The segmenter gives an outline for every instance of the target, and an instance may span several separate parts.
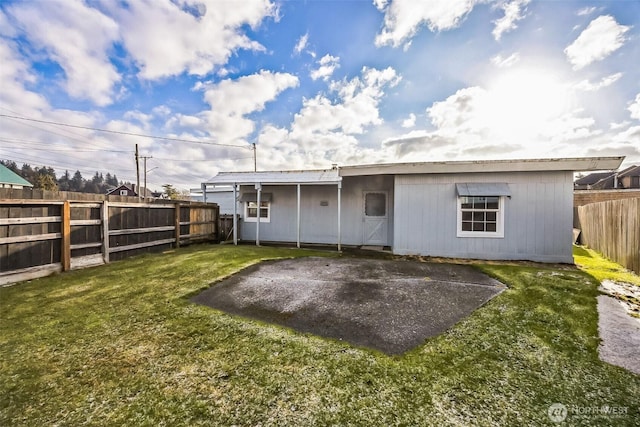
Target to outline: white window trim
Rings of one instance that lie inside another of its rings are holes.
[[[493,197],[498,197],[498,206],[497,219],[496,232],[476,231],[462,231],[462,196],[457,196],[457,237],[468,238],[504,238],[504,218],[505,196],[490,196]]]
[[[249,217],[248,209],[250,203],[258,203],[256,202],[244,202],[244,221],[247,222],[257,222],[257,217]],[[266,210],[267,208],[267,217],[264,217],[260,218],[260,223],[269,223],[270,221],[271,206],[271,202],[260,201],[262,202],[260,203],[267,203]],[[265,210],[265,207],[260,208]]]
[[[120,196],[127,196],[128,194],[128,190],[124,189],[121,189],[120,192]]]

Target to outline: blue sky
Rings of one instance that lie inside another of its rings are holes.
[[[432,0],[317,1],[94,0],[0,1],[0,157],[22,163],[53,166],[59,172],[79,170],[87,177],[97,172],[115,172],[120,179],[135,181],[134,146],[139,144],[141,155],[151,156],[147,164],[151,189],[169,182],[182,190],[195,186],[219,172],[253,169],[251,145],[256,143],[258,170],[317,168],[360,163],[626,155],[628,164],[640,162],[640,1]]]

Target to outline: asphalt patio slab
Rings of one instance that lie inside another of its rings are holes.
[[[504,290],[506,286],[468,265],[440,264],[401,260],[388,260],[357,258],[328,258],[313,257],[309,258],[264,262],[248,268],[214,285],[190,300],[231,314],[278,324],[302,332],[345,341],[353,345],[371,348],[389,354],[401,354],[421,344],[428,338],[442,333]]]

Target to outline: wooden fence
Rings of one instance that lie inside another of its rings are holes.
[[[615,200],[584,205],[577,208],[578,223],[581,230],[580,242],[598,251],[608,258],[620,264],[626,268],[640,275],[640,198]]]
[[[103,201],[16,199],[0,200],[0,285],[16,282],[68,270],[101,264],[149,251],[162,250],[198,242],[218,240],[218,225],[219,209],[217,204],[188,202],[154,203],[139,203]]]

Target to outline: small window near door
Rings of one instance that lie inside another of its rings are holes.
[[[257,222],[257,216],[259,211],[260,215],[260,222],[270,222],[270,202],[265,202],[261,201],[259,210],[257,202],[246,202],[245,209],[245,221],[250,222]]]
[[[365,194],[365,215],[369,217],[382,217],[386,216],[386,193],[375,193],[371,192]]]

